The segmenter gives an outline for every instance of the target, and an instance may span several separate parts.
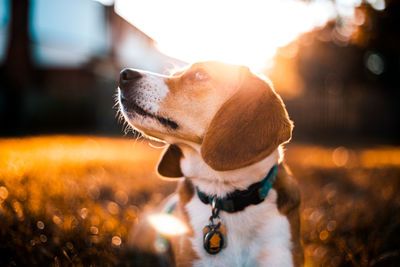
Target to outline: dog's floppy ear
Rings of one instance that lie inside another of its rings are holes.
[[[168,147],[164,152],[160,160],[158,165],[157,170],[159,174],[165,177],[171,178],[175,178],[182,177],[183,175],[181,171],[180,164],[180,160],[183,155],[181,149],[177,146],[172,144],[168,146]]]
[[[223,171],[236,169],[250,165],[262,159],[268,155],[281,144],[290,140],[292,131],[292,123],[281,99],[270,86],[267,82],[249,71],[247,68],[243,68],[243,77],[242,82],[238,89],[230,99],[219,109],[211,122],[203,140],[201,151],[202,156],[206,163],[215,170],[219,171]]]

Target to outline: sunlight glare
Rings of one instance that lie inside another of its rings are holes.
[[[110,5],[114,4],[114,0],[93,0],[100,3],[106,6],[110,6]]]
[[[148,217],[148,219],[151,225],[161,234],[170,236],[173,235],[180,235],[186,233],[188,230],[187,226],[180,220],[176,217],[172,215],[168,214],[164,214],[160,213],[161,214],[153,214]]]
[[[330,1],[305,2],[292,0],[266,1],[258,1],[254,0],[244,1],[221,0],[217,1],[209,0],[197,1],[189,0],[185,1],[173,0],[166,1],[150,0],[145,1],[117,0],[115,6],[115,11],[157,42],[157,46],[160,51],[170,56],[189,62],[214,59],[236,64],[243,64],[259,70],[264,68],[267,60],[273,57],[278,47],[286,45],[301,34],[323,24],[335,15],[333,5]]]

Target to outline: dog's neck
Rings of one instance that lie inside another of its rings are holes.
[[[279,163],[281,157],[281,153],[280,149],[276,149],[272,153],[262,160],[249,166],[235,170],[225,171],[215,171],[205,163],[200,154],[200,146],[182,146],[181,149],[184,155],[180,163],[182,172],[185,178],[189,178],[198,189],[208,195],[216,195],[219,197],[223,197],[227,194],[236,190],[246,190],[250,185],[262,180],[273,166]]]

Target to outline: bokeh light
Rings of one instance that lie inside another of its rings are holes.
[[[38,229],[43,230],[45,228],[45,224],[41,221],[38,221],[37,224],[36,223]]]
[[[112,239],[112,245],[117,246],[117,247],[121,245],[122,243],[121,238],[118,236],[113,236]]]
[[[384,62],[383,57],[376,53],[369,53],[366,55],[366,59],[365,62],[366,66],[373,74],[378,75],[382,74],[384,71]]]
[[[0,201],[5,201],[3,200],[7,199],[8,195],[8,191],[6,187],[2,186],[0,188]]]

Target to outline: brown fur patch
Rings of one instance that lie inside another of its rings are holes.
[[[289,119],[286,109],[281,99],[272,89],[267,82],[245,69],[242,84],[236,93],[227,101],[223,104],[214,117],[210,124],[203,141],[201,153],[206,163],[214,169],[219,171],[223,171],[236,169],[250,165],[260,160],[268,155],[281,144],[291,139],[292,123]]]
[[[304,256],[302,247],[300,239],[300,221],[299,208],[301,200],[300,197],[300,193],[297,182],[292,176],[285,164],[281,164],[278,169],[277,177],[276,181],[272,187],[277,191],[278,197],[277,203],[279,212],[285,216],[289,219],[293,248],[292,247],[294,267],[298,267],[303,266],[304,262]]]
[[[165,84],[168,86],[169,91],[163,100],[159,105],[159,111],[158,115],[174,120],[179,125],[179,129],[166,133],[172,136],[199,144],[201,144],[205,132],[211,120],[221,105],[233,94],[237,87],[240,67],[238,66],[216,62],[200,62],[192,65],[185,71],[164,79]],[[196,79],[196,73],[200,72],[207,78],[201,79]]]
[[[173,145],[173,144],[168,146],[168,147],[163,154],[158,164],[157,170],[159,174],[165,177],[171,178],[175,178],[182,177],[183,175],[181,171],[180,164],[180,160],[183,156],[181,149],[176,145]]]
[[[179,199],[180,203],[184,206],[191,200],[194,195],[195,191],[194,187],[192,183],[189,179],[185,178],[179,185],[177,191],[179,195]]]
[[[174,254],[175,261],[178,266],[192,266],[194,261],[199,258],[195,251],[194,252],[190,238],[194,236],[193,230],[190,226],[189,220],[189,216],[185,208],[186,204],[191,200],[194,195],[195,190],[193,185],[186,177],[179,185],[177,190],[179,197],[179,201],[174,213],[174,215],[180,218],[189,228],[189,232],[183,236],[175,237],[171,239],[172,246]]]

